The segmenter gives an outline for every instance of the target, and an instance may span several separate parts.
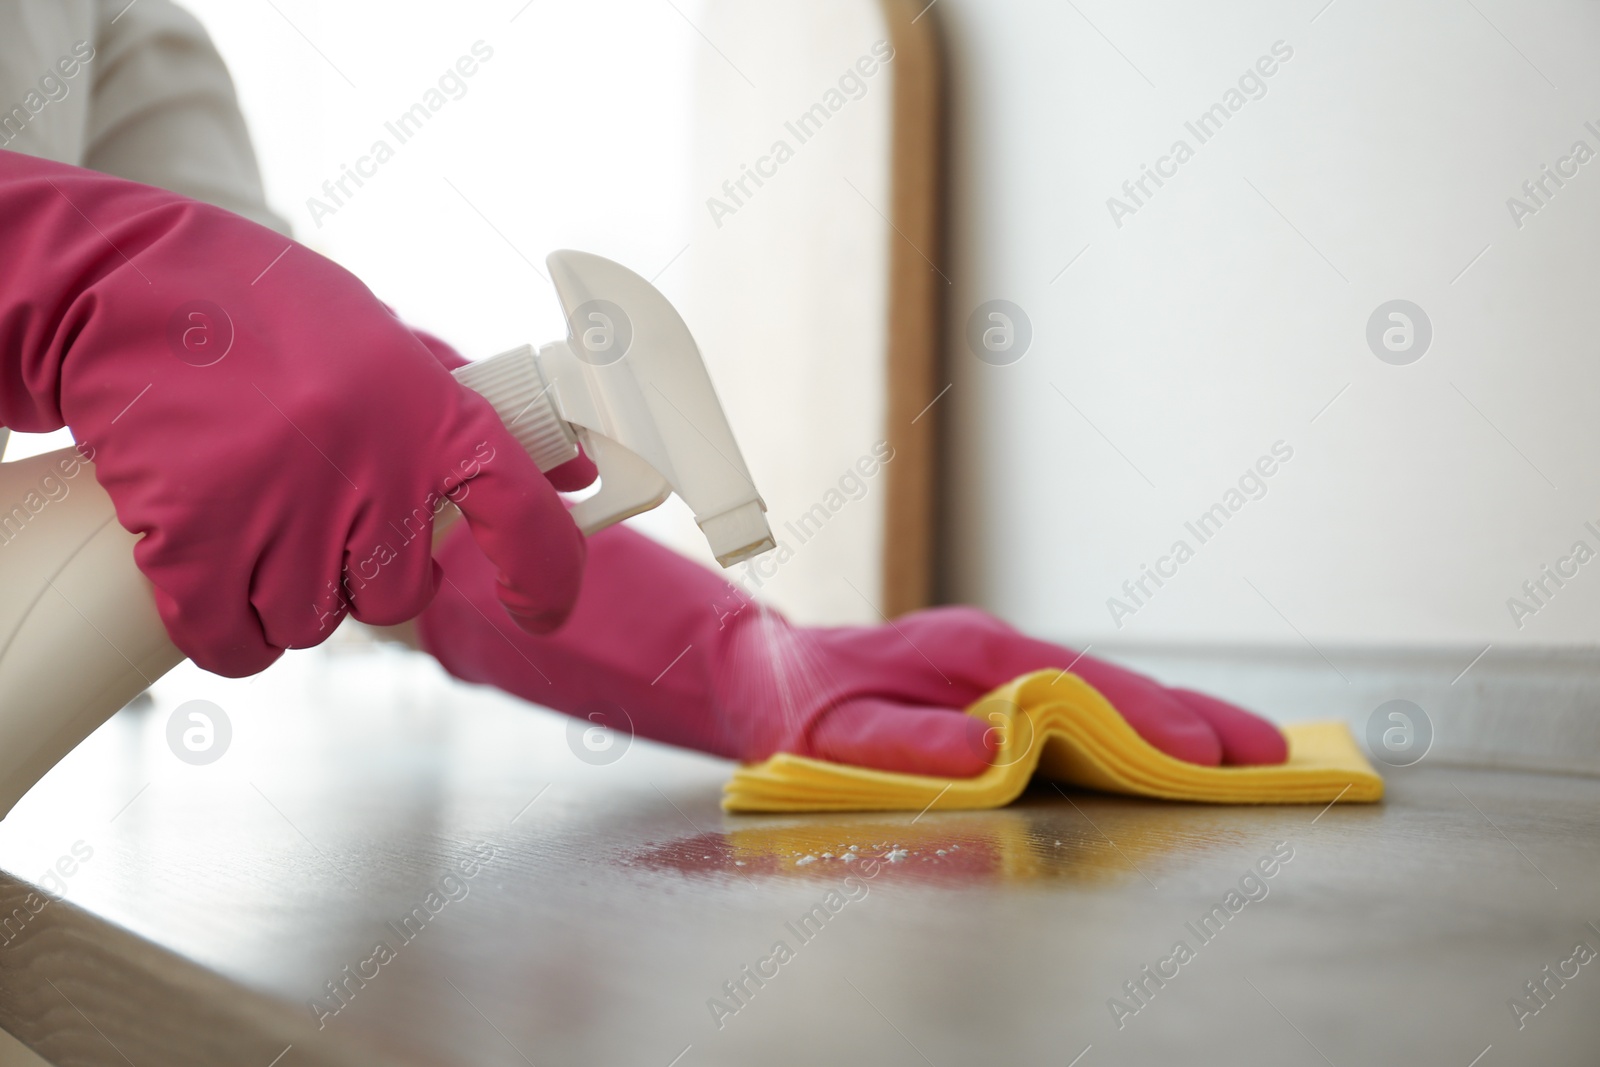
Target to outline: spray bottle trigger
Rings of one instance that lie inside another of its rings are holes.
[[[570,513],[584,535],[589,535],[632,516],[655,508],[672,493],[671,485],[655,468],[623,445],[588,428],[577,427],[585,451],[600,471],[600,487],[597,492],[574,505]]]

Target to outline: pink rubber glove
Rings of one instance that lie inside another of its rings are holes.
[[[917,612],[880,627],[799,628],[745,599],[719,575],[623,527],[590,537],[588,563],[576,608],[563,628],[541,637],[518,632],[501,618],[493,599],[493,570],[471,541],[452,532],[438,554],[449,581],[417,624],[422,645],[459,679],[490,684],[540,704],[637,735],[743,760],[758,760],[780,750],[895,771],[965,778],[984,770],[993,748],[992,724],[959,711],[993,688],[1029,670],[1069,667],[1102,692],[1148,742],[1178,758],[1209,765],[1282,762],[1287,746],[1275,727],[1244,710],[1196,693],[1169,689],[1136,673],[1033,639],[976,609],[956,607]]]
[[[0,425],[40,433],[66,426],[94,450],[96,476],[112,498],[121,525],[141,536],[136,562],[153,584],[162,618],[177,647],[210,671],[241,676],[267,667],[284,649],[320,643],[347,611],[372,624],[394,624],[415,617],[432,598],[440,576],[430,552],[432,521],[446,496],[462,507],[478,545],[493,563],[485,589],[528,628],[549,630],[567,617],[577,593],[585,546],[553,488],[483,400],[457,384],[431,352],[352,275],[303,247],[219,208],[94,172],[0,150]]]

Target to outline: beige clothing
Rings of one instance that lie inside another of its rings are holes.
[[[266,207],[256,160],[229,75],[203,27],[192,15],[166,0],[2,0],[0,0],[0,148],[81,166],[167,189],[225,208],[287,234],[290,227]]]
[[[288,235],[290,226],[266,207],[257,163],[228,71],[202,26],[192,15],[166,0],[2,0],[0,0],[0,148],[87,168],[160,187],[217,205]],[[0,455],[9,432],[0,427]]]

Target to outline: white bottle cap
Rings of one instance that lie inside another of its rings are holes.
[[[454,378],[487,399],[510,431],[533,459],[541,471],[546,472],[579,456],[578,441],[571,428],[558,414],[550,384],[545,381],[531,345],[524,345],[492,357],[471,363],[454,371]]]

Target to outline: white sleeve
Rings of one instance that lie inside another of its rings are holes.
[[[290,224],[267,208],[255,155],[228,70],[198,19],[168,0],[97,0],[96,56],[88,68],[94,82],[82,166],[159,187],[224,208],[288,235]]]

